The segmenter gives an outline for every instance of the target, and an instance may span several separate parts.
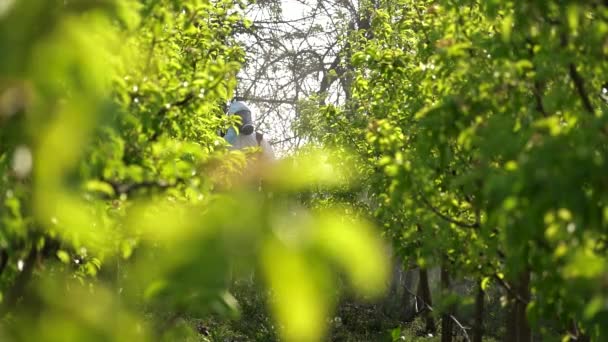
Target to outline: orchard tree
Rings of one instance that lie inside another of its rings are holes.
[[[338,108],[330,106],[320,113],[311,110],[307,118],[312,140],[354,150],[366,161],[369,182],[363,186],[396,249],[423,268],[439,264],[442,268],[442,286],[448,293],[451,279],[473,278],[478,284],[473,325],[473,339],[480,342],[483,330],[484,291],[496,284],[506,293],[506,341],[531,341],[532,331],[548,338],[606,339],[606,238],[607,110],[605,81],[608,49],[608,8],[604,2],[426,1],[401,1],[363,3],[372,12],[370,32],[362,31],[349,35],[356,75],[352,87],[353,101]],[[453,296],[444,295],[442,302],[444,340],[450,340]]]
[[[350,64],[350,42],[344,39],[352,32],[369,28],[369,17],[366,13],[367,7],[361,7],[357,1],[345,0],[335,1],[331,0],[313,1],[307,0],[272,0],[257,2],[246,8],[244,15],[247,19],[246,25],[236,25],[235,30],[236,36],[246,53],[245,61],[237,77],[238,83],[235,95],[254,105],[257,111],[257,122],[259,129],[273,136],[272,143],[279,152],[292,153],[307,142],[296,123],[308,106],[308,102],[341,104],[350,101],[352,76]]]
[[[269,304],[277,323],[277,334],[287,341],[320,341],[326,329],[325,318],[333,307],[336,266],[343,270],[359,292],[373,297],[382,291],[386,270],[382,244],[369,225],[344,214],[343,208],[290,211],[281,200],[284,194],[303,192],[311,186],[333,188],[347,182],[332,165],[330,152],[302,151],[303,156],[253,168],[256,153],[230,152],[217,132],[237,123],[223,115],[225,102],[232,97],[244,53],[235,40],[232,28],[243,20],[240,14],[247,4],[230,1],[48,1],[4,2],[0,6],[0,49],[5,52],[0,59],[0,155],[2,204],[0,214],[0,272],[2,300],[1,338],[27,340],[141,340],[149,338],[182,338],[172,326],[180,316],[195,317],[211,311],[234,315],[239,307],[228,291],[230,282],[255,268],[274,296]],[[258,191],[260,175],[264,175],[265,192]],[[163,324],[143,317],[150,313],[159,317]]]

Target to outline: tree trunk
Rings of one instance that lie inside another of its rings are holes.
[[[401,303],[402,309],[402,314],[401,319],[406,322],[410,322],[413,321],[419,312],[425,309],[424,305],[418,305],[420,304],[417,298],[413,297],[410,294],[415,292],[412,291],[419,287],[419,283],[420,273],[418,269],[414,269],[408,268],[403,274],[403,281],[401,285],[403,290],[407,289],[402,297]]]
[[[451,318],[452,312],[453,311],[450,306],[442,315],[441,319],[442,321],[442,325],[441,342],[451,342],[453,337],[453,322]],[[445,296],[449,294],[450,286],[450,282],[449,273],[446,266],[442,264],[440,272],[440,280],[441,284],[442,296]]]
[[[482,342],[482,339],[484,331],[483,327],[484,305],[484,297],[485,295],[481,285],[481,279],[477,285],[478,285],[476,294],[475,305],[474,317],[473,332],[473,342]]]
[[[36,245],[32,245],[26,258],[23,262],[23,267],[18,274],[17,274],[13,283],[6,292],[5,299],[3,305],[0,309],[0,318],[4,317],[5,315],[16,307],[23,294],[27,291],[28,285],[35,267],[35,263],[38,257],[38,253]]]
[[[392,275],[390,281],[388,293],[385,300],[383,307],[384,312],[388,317],[393,318],[398,317],[401,310],[402,300],[401,281],[402,283],[403,272],[401,263],[398,262],[398,257],[394,257]]]
[[[528,323],[526,315],[526,307],[530,297],[529,285],[530,279],[530,272],[527,270],[521,273],[517,278],[508,294],[509,310],[507,318],[505,341],[514,342],[531,342],[531,330]]]
[[[575,337],[571,339],[574,340],[578,342],[590,342],[591,340],[589,336],[585,334],[580,331],[577,322],[574,320],[572,320],[571,325],[572,323],[571,334]]]
[[[418,295],[422,301],[421,305],[424,309],[425,323],[425,329],[427,333],[435,333],[436,331],[434,319],[432,315],[431,310],[426,306],[432,307],[432,301],[427,269],[423,268],[420,268],[420,275],[418,291]]]

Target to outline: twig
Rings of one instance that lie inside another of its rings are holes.
[[[8,252],[4,249],[3,248],[0,252],[0,275],[2,274],[8,262],[9,257]]]
[[[586,111],[593,115],[594,112],[593,107],[591,103],[588,95],[584,85],[584,80],[578,72],[574,63],[571,62],[569,65],[569,72],[572,79],[579,95],[582,101]]]
[[[296,104],[296,100],[294,99],[273,99],[257,97],[249,97],[245,96],[243,97],[239,97],[237,100],[247,101],[255,103],[261,103],[282,104],[287,104],[292,105]]]
[[[421,192],[419,192],[419,197],[421,198],[423,202],[431,211],[444,220],[448,222],[464,228],[479,228],[480,224],[478,222],[472,223],[468,223],[459,221],[448,216],[440,212],[437,208],[433,207],[431,203],[425,198]]]
[[[258,24],[285,24],[303,21],[308,20],[314,17],[313,15],[307,15],[309,16],[288,20],[272,20],[268,21],[260,20],[253,21],[253,23]]]
[[[530,302],[528,301],[523,298],[513,290],[511,286],[496,274],[492,275],[504,289],[512,295],[513,295],[516,300],[525,305],[526,305]]]
[[[135,183],[122,183],[113,180],[101,179],[110,185],[113,189],[116,195],[121,195],[123,194],[128,195],[134,191],[141,189],[147,188],[149,189],[154,188],[162,190],[170,188],[180,183],[184,184],[185,180],[178,178],[175,183],[170,183],[166,181],[161,180],[157,181],[146,181]]]
[[[175,107],[181,107],[185,106],[191,102],[194,98],[194,92],[189,92],[184,98],[173,103],[168,104],[159,109],[156,115],[162,117],[159,125],[159,129],[156,130],[150,138],[150,141],[156,141],[160,134],[160,125],[161,127],[165,118],[164,116],[170,108]]]
[[[573,61],[568,64],[569,71],[569,75],[572,80],[579,95],[583,103],[585,110],[591,114],[595,113],[594,112],[593,107],[590,100],[584,84],[584,80],[578,71]],[[560,34],[560,44],[562,48],[566,49],[569,41],[567,32],[563,29]],[[555,25],[561,25],[560,21],[553,23]]]
[[[536,107],[537,111],[541,113],[543,117],[548,117],[548,115],[547,111],[546,111],[542,101],[542,87],[539,81],[535,80],[534,82],[533,93],[536,103]]]
[[[291,136],[281,140],[275,141],[273,141],[270,143],[272,146],[287,142],[288,142],[298,137],[294,136]]]
[[[462,331],[464,337],[467,342],[470,342],[470,339],[466,330],[471,328],[464,327],[451,313],[449,316],[452,321],[457,324],[457,325]],[[420,300],[425,307],[427,309],[431,312],[435,312],[434,311],[433,307],[428,304],[417,295],[410,290],[407,286],[404,286],[404,288],[408,293],[416,298],[416,300]]]

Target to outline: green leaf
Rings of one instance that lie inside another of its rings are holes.
[[[87,191],[94,192],[98,192],[106,195],[111,198],[114,197],[115,193],[113,187],[109,184],[105,182],[96,180],[90,180],[85,184],[85,188]]]
[[[489,288],[491,280],[490,277],[484,277],[481,282],[481,288],[483,291],[487,291],[488,287]]]
[[[501,24],[501,33],[503,41],[507,42],[511,39],[511,35],[514,21],[514,19],[513,15],[507,15],[502,19]]]
[[[262,262],[266,278],[275,296],[275,300],[271,303],[276,319],[282,328],[280,332],[285,341],[319,341],[326,331],[325,318],[329,311],[328,299],[323,279],[327,278],[322,267],[311,262],[302,252],[288,248],[277,240],[268,240],[264,246],[262,252]]]
[[[355,220],[329,212],[322,214],[317,223],[316,233],[314,239],[319,248],[342,267],[351,280],[356,289],[367,296],[378,296],[384,292],[388,273],[388,266],[384,251],[384,246],[378,235],[362,220]]]
[[[67,264],[71,262],[70,256],[67,252],[62,250],[58,250],[56,254],[60,261]]]

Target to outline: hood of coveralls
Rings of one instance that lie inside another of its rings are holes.
[[[239,133],[245,135],[249,135],[253,133],[255,129],[253,122],[252,113],[248,106],[244,102],[240,101],[235,101],[231,103],[227,115],[237,115],[241,117],[241,125],[237,128],[239,129]]]

